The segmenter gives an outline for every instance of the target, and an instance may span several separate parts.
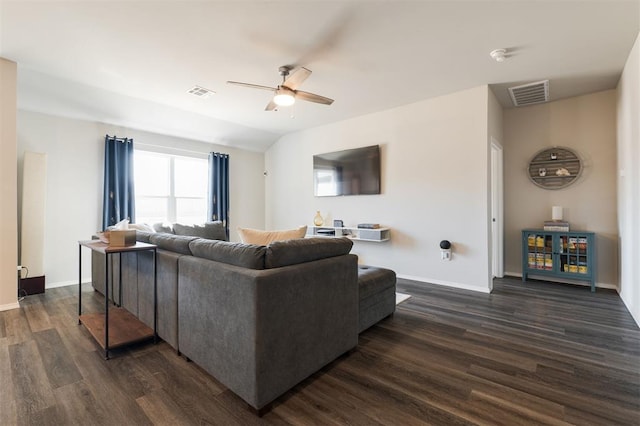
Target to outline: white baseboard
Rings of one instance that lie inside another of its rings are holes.
[[[408,275],[398,274],[396,277],[410,280],[428,283],[461,289],[475,291],[488,294],[490,293],[490,288],[483,288],[466,284],[459,283],[439,280],[429,279],[428,278],[412,276]]]
[[[73,285],[78,285],[78,281],[60,281],[62,282],[46,283],[45,288],[46,289],[48,289],[62,287]],[[91,279],[89,278],[84,278],[82,281],[83,284],[87,283],[91,283]]]
[[[0,311],[4,311],[21,308],[18,302],[16,302],[14,303],[0,305]]]

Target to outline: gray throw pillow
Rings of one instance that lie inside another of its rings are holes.
[[[156,223],[152,225],[153,228],[156,232],[173,234],[174,232],[170,225],[166,226],[162,223]]]
[[[226,229],[221,221],[215,221],[213,222],[207,222],[204,224],[206,232],[208,236],[205,238],[217,240],[227,241]]]

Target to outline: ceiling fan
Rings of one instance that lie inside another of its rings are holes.
[[[280,106],[290,106],[298,99],[328,105],[332,105],[333,99],[296,89],[311,75],[312,71],[302,67],[296,69],[292,72],[291,66],[280,66],[279,72],[283,79],[283,82],[275,88],[271,87],[246,83],[231,81],[227,81],[227,83],[246,87],[267,90],[274,92],[274,98],[266,105],[265,111],[271,111],[275,110]]]

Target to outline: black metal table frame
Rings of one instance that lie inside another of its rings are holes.
[[[154,306],[154,343],[157,343],[158,338],[157,331],[157,246],[153,245],[149,245],[149,247],[133,249],[132,251],[131,247],[106,247],[104,251],[105,259],[105,341],[105,360],[109,360],[109,263],[110,255],[118,253],[119,257],[119,302],[117,306],[122,307],[122,253],[138,251],[152,251],[153,255]],[[95,250],[85,241],[79,241],[79,277],[78,324],[81,324],[80,316],[82,315],[82,249],[83,245],[93,251]],[[112,285],[111,283],[113,293],[113,282]],[[116,305],[115,299],[113,302]]]

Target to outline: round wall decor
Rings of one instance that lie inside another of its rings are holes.
[[[559,189],[567,187],[576,181],[582,172],[582,163],[576,152],[566,147],[553,147],[542,150],[536,153],[529,163],[528,172],[528,176],[533,183],[538,186],[545,189]]]

